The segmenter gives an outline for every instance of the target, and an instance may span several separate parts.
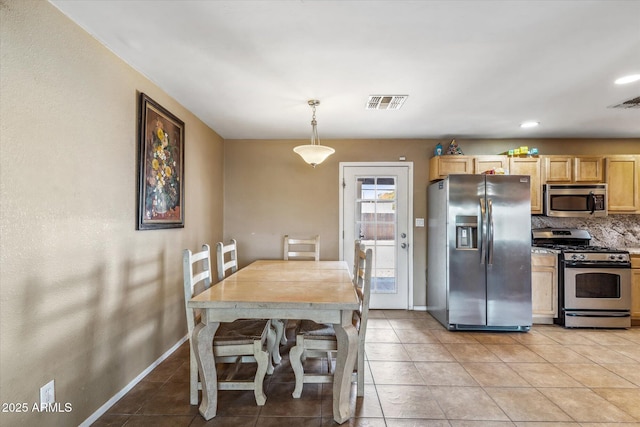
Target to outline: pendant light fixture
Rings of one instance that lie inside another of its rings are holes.
[[[311,124],[312,126],[311,143],[306,145],[301,145],[294,148],[293,151],[302,157],[304,161],[314,167],[323,162],[328,157],[336,151],[332,148],[327,146],[320,145],[320,141],[317,130],[316,111],[316,107],[320,104],[320,100],[309,100],[308,103],[311,107],[313,112]]]

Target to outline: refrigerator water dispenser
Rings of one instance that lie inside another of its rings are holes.
[[[477,217],[467,216],[456,216],[456,249],[478,249],[477,221]]]

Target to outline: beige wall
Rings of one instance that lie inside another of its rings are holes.
[[[0,401],[36,403],[41,385],[55,378],[57,402],[71,403],[73,411],[65,414],[0,414],[0,425],[59,426],[78,425],[183,337],[186,331],[182,290],[181,250],[223,238],[223,201],[224,205],[224,237],[239,239],[242,265],[256,258],[280,258],[282,234],[322,234],[322,258],[338,257],[338,161],[396,161],[401,154],[414,163],[414,217],[425,217],[428,160],[437,140],[346,140],[324,141],[338,152],[314,171],[290,150],[303,141],[223,141],[219,136],[151,82],[137,73],[43,0],[0,0],[0,256]],[[186,224],[183,230],[135,231],[138,92],[145,92],[186,123]],[[528,141],[545,153],[640,152],[640,141]],[[425,229],[416,229],[414,251],[415,304],[423,304],[426,260]],[[523,142],[458,140],[466,154],[497,153]]]
[[[187,247],[196,249],[203,243],[222,239],[223,143],[221,138],[155,85],[128,66],[44,0],[0,1],[0,75],[1,79],[0,154],[1,215],[0,326],[0,402],[39,402],[39,387],[55,378],[57,402],[72,404],[70,414],[0,413],[0,426],[68,426],[80,424],[186,334],[182,280],[181,250]],[[184,229],[136,231],[136,172],[138,92],[145,92],[185,122],[186,138],[186,224]]]
[[[315,169],[303,162],[301,158],[292,151],[293,147],[308,142],[287,140],[226,140],[225,145],[225,239],[236,238],[239,245],[245,246],[240,254],[240,264],[245,264],[257,258],[282,258],[282,238],[284,234],[301,235],[321,234],[321,259],[337,259],[339,251],[338,233],[339,223],[339,162],[356,161],[397,161],[400,155],[405,155],[408,161],[419,159],[424,156],[424,140],[323,140],[323,144],[327,144],[336,149],[336,153]],[[422,165],[415,164],[414,182],[426,182],[427,172]],[[422,207],[426,202],[425,186],[414,191],[414,203]],[[425,212],[416,208],[415,212]]]
[[[397,161],[401,155],[414,164],[413,218],[425,218],[427,213],[426,198],[429,160],[437,143],[442,143],[446,147],[449,141],[420,139],[412,140],[324,140],[323,144],[336,148],[336,153],[315,169],[305,164],[292,150],[294,146],[308,142],[287,140],[225,140],[225,218],[224,229],[225,239],[237,238],[240,249],[240,262],[242,266],[258,258],[282,258],[282,238],[283,234],[321,235],[321,259],[337,259],[339,255],[339,162]],[[629,153],[640,154],[640,139],[611,140],[605,139],[531,139],[509,140],[471,140],[457,139],[458,144],[467,155],[498,154],[522,145],[538,148],[541,154],[622,154]],[[426,306],[426,228],[414,228],[414,270],[414,305]]]

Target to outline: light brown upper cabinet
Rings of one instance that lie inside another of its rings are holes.
[[[603,168],[604,160],[602,156],[576,156],[574,159],[574,180],[576,183],[587,182],[597,183],[604,182],[604,177]]]
[[[505,170],[509,170],[509,161],[507,156],[503,155],[481,155],[477,156],[474,156],[474,170],[476,174],[481,174],[489,170],[501,168]]]
[[[576,183],[589,182],[596,183],[604,181],[603,166],[603,156],[575,156],[553,155],[546,155],[542,157],[544,164],[544,176],[543,183]]]
[[[608,209],[609,213],[626,213],[631,214],[640,212],[640,155],[614,155],[605,157],[605,170],[606,182],[608,185]]]
[[[573,156],[546,155],[541,157],[544,163],[544,176],[543,183],[571,183],[573,174],[572,172]]]
[[[530,157],[526,157],[522,158],[518,157],[509,158],[509,173],[512,175],[530,175],[531,201],[531,214],[541,214],[543,210],[542,199],[541,168],[541,162],[540,158]]]
[[[542,208],[541,165],[540,158],[530,157],[509,157],[502,155],[484,155],[474,156],[452,155],[435,156],[430,160],[429,180],[432,181],[444,178],[450,174],[479,174],[492,169],[502,168],[510,174],[515,175],[529,175],[531,183],[531,214],[542,214]]]
[[[504,155],[482,155],[476,156],[454,155],[443,155],[434,157],[430,159],[430,166],[429,179],[430,181],[442,179],[451,174],[480,174],[488,170],[500,168],[508,170],[509,166],[508,157]]]
[[[454,155],[443,155],[441,156],[436,156],[430,159],[429,166],[429,179],[430,181],[442,179],[451,174],[474,174],[474,156]]]

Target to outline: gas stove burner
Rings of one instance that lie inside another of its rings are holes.
[[[620,250],[613,248],[604,247],[598,246],[568,246],[562,249],[565,252],[590,252],[595,253],[593,252],[610,253],[626,253],[626,251]]]
[[[564,251],[573,250],[589,250],[590,246],[574,245],[567,244],[551,243],[534,243],[533,246]]]
[[[581,245],[562,244],[546,243],[534,243],[534,247],[553,249],[561,251],[565,253],[581,252],[598,253],[627,253],[627,251],[606,247],[599,246]]]
[[[544,229],[536,229],[532,230],[533,247],[538,247],[556,250],[561,254],[561,259],[568,263],[576,264],[581,263],[590,265],[594,263],[602,264],[605,263],[618,265],[621,263],[629,263],[630,258],[627,251],[607,247],[590,245],[591,236],[586,230],[576,229],[557,229],[548,228]]]

